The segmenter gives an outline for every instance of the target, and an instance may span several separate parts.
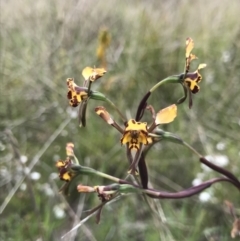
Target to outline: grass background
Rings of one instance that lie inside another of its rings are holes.
[[[81,72],[85,66],[99,65],[96,55],[99,31],[106,27],[111,35],[111,43],[107,52],[108,73],[93,87],[104,93],[118,105],[120,110],[130,118],[134,116],[140,99],[151,86],[163,78],[183,72],[186,37],[192,37],[195,42],[195,53],[199,59],[192,68],[197,67],[197,63],[207,63],[208,67],[204,70],[200,93],[194,96],[193,108],[189,111],[187,103],[179,106],[177,119],[171,124],[164,126],[164,130],[176,133],[204,155],[225,155],[229,160],[227,168],[236,175],[240,176],[239,161],[240,97],[239,92],[240,64],[240,50],[239,1],[176,0],[162,1],[153,0],[145,1],[116,1],[112,0],[100,1],[89,0],[51,1],[10,0],[0,2],[1,41],[0,74],[1,81],[0,90],[0,212],[0,240],[57,240],[70,229],[86,210],[98,205],[99,201],[95,195],[80,195],[67,198],[77,214],[73,212],[65,200],[58,192],[61,183],[56,176],[55,160],[65,157],[65,144],[70,141],[74,142],[76,153],[81,163],[124,179],[128,166],[124,149],[119,142],[120,134],[105,124],[93,111],[98,102],[90,101],[88,108],[88,123],[85,129],[79,129],[75,113],[69,106],[66,96],[66,78],[71,77],[80,85],[83,80]],[[200,201],[199,196],[177,201],[167,200],[157,201],[150,204],[157,206],[159,213],[153,213],[140,196],[132,195],[126,196],[104,208],[101,223],[97,225],[94,218],[89,219],[79,230],[65,240],[208,240],[215,241],[230,240],[231,217],[224,208],[223,201],[227,198],[239,208],[239,193],[227,184],[217,184],[205,192],[212,197],[206,202]],[[163,142],[155,147],[147,159],[151,180],[155,188],[171,191],[181,190],[191,186],[194,179],[200,176],[205,180],[219,175],[204,171],[195,156],[181,146]],[[156,92],[149,101],[158,110],[174,102],[182,96],[182,88],[177,85],[168,85]],[[84,178],[78,181],[84,184],[99,185],[107,182],[98,178]],[[111,114],[118,120],[116,113],[107,105],[100,103],[105,105]],[[57,210],[63,211],[64,219],[56,216]],[[37,181],[33,178],[36,173],[41,175]]]

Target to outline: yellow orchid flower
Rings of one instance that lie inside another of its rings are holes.
[[[204,64],[200,64],[198,67],[198,69],[194,72],[187,73],[185,77],[184,82],[185,86],[189,87],[189,88],[194,95],[196,93],[199,92],[200,88],[198,84],[199,83],[201,82],[202,78],[201,73],[200,75],[199,70],[204,68],[208,65]]]

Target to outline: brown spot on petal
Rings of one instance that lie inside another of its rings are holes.
[[[72,92],[70,91],[68,91],[67,95],[68,99],[72,99]]]
[[[195,87],[191,90],[193,94],[196,94],[198,91],[199,93],[200,87],[196,85],[197,86],[193,86]]]

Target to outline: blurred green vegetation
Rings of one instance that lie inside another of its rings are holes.
[[[72,141],[75,145],[75,153],[82,164],[121,178],[125,178],[128,165],[125,155],[125,148],[120,145],[120,134],[101,120],[94,112],[96,105],[104,105],[115,118],[119,120],[115,111],[105,103],[90,101],[87,113],[87,128],[79,128],[76,113],[68,104],[66,78],[73,77],[79,86],[84,81],[81,72],[85,66],[100,66],[96,54],[98,43],[98,33],[105,27],[111,35],[111,42],[106,55],[108,73],[92,88],[104,93],[129,117],[134,117],[140,99],[156,82],[170,75],[182,73],[184,67],[185,55],[185,38],[191,36],[195,42],[194,52],[200,59],[194,64],[207,63],[207,68],[202,71],[201,91],[194,97],[193,108],[189,111],[187,102],[178,107],[178,116],[173,123],[163,126],[164,130],[174,132],[204,155],[226,156],[229,162],[226,168],[240,177],[239,161],[240,119],[240,33],[239,16],[240,2],[236,0],[209,1],[205,0],[133,1],[98,1],[90,0],[50,1],[11,0],[0,2],[0,49],[0,76],[1,80],[0,93],[0,205],[0,240],[8,241],[23,240],[57,240],[71,228],[78,218],[86,216],[82,211],[98,206],[99,200],[93,194],[68,197],[76,215],[58,191],[62,184],[56,177],[55,161],[65,157],[65,143]],[[239,193],[226,182],[212,187],[205,192],[211,198],[204,203],[198,196],[181,200],[161,200],[151,202],[159,208],[159,215],[153,213],[140,196],[132,195],[125,196],[104,208],[101,223],[97,225],[93,216],[74,235],[65,240],[164,240],[215,241],[230,240],[232,218],[224,208],[223,202],[226,198],[239,207]],[[194,155],[183,147],[176,144],[163,142],[155,146],[147,158],[151,182],[155,188],[171,191],[177,191],[191,186],[194,179],[200,176],[205,180],[220,175],[203,169]],[[157,111],[177,101],[183,94],[180,85],[167,85],[159,89],[149,100]],[[108,182],[99,178],[90,178],[84,177],[78,182],[90,185],[100,185]]]

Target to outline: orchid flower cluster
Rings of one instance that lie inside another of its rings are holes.
[[[196,71],[190,72],[191,61],[198,59],[192,52],[194,45],[192,38],[187,38],[186,43],[185,66],[182,74],[170,76],[156,83],[143,97],[140,101],[134,118],[127,120],[115,104],[102,93],[91,89],[95,82],[108,72],[103,68],[96,68],[86,67],[82,72],[84,80],[83,86],[79,86],[75,83],[73,78],[67,78],[67,84],[68,90],[67,97],[71,106],[79,108],[79,126],[86,126],[86,116],[87,104],[91,99],[103,102],[111,106],[121,118],[122,124],[118,124],[109,113],[104,106],[96,106],[95,113],[109,125],[115,128],[120,134],[120,144],[126,146],[126,158],[129,162],[128,175],[133,177],[133,179],[126,178],[122,179],[116,177],[96,170],[92,168],[80,165],[78,160],[74,153],[74,143],[67,143],[66,148],[67,156],[65,160],[60,160],[55,164],[59,171],[59,176],[61,180],[65,182],[61,190],[64,194],[69,195],[69,186],[79,177],[81,181],[81,175],[95,175],[109,180],[113,182],[106,186],[89,186],[80,184],[75,186],[79,193],[96,193],[101,200],[101,204],[90,212],[97,212],[97,220],[99,221],[102,207],[108,202],[121,195],[128,193],[139,193],[155,199],[175,199],[186,198],[199,193],[214,184],[220,182],[226,182],[230,183],[240,190],[240,182],[231,172],[210,162],[187,143],[179,137],[172,133],[162,130],[158,126],[171,123],[177,116],[177,105],[184,103],[187,97],[189,109],[193,106],[192,95],[198,93],[200,89],[199,84],[202,80],[202,76],[199,71],[207,66],[205,63],[200,63]],[[145,158],[153,145],[164,140],[170,141],[184,146],[189,149],[198,156],[198,160],[223,176],[211,179],[200,184],[175,193],[158,190],[149,187],[148,171]],[[181,84],[185,95],[175,103],[157,112],[147,102],[152,93],[161,86],[170,83]],[[152,123],[140,122],[145,113],[148,110],[152,117]]]

